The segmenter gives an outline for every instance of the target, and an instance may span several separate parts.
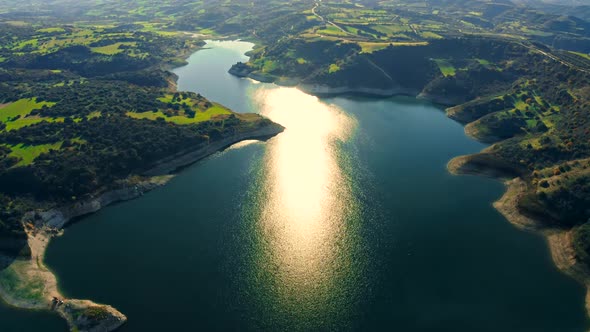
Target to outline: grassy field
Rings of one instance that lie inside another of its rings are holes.
[[[65,118],[48,118],[36,116],[32,116],[34,117],[19,118],[19,119],[15,121],[9,122],[6,124],[6,130],[11,131],[9,130],[14,130],[22,128],[31,125],[45,121],[50,122],[63,122]]]
[[[362,49],[361,53],[370,53],[383,49],[387,48],[390,44],[391,43],[385,43],[365,42],[358,42],[358,44],[361,48]]]
[[[578,52],[574,52],[572,51],[570,52],[586,59],[590,60],[590,54],[582,53]]]
[[[13,146],[9,146],[12,151],[9,155],[10,156],[19,158],[19,162],[16,166],[23,166],[31,164],[40,154],[46,153],[52,150],[59,150],[64,142],[59,142],[54,144],[34,145],[26,145],[20,144]]]
[[[35,98],[29,99],[22,99],[8,105],[0,109],[0,122],[6,123],[18,116],[23,117],[29,114],[32,110],[36,109],[40,109],[44,106],[50,107],[54,105],[54,103],[48,102],[37,102]]]
[[[321,29],[317,30],[317,33],[322,35],[339,36],[347,36],[347,33],[344,32],[336,27],[331,25],[327,25],[325,29]]]
[[[457,73],[455,68],[448,60],[444,59],[434,59],[434,60],[437,64],[441,72],[444,76],[453,76]]]
[[[49,118],[38,116],[28,116],[34,109],[40,109],[44,106],[50,107],[56,104],[52,102],[37,102],[35,98],[29,99],[22,99],[8,105],[0,109],[0,122],[4,123],[7,131],[18,129],[37,123],[44,121],[53,122],[63,122],[65,118]]]
[[[124,50],[120,48],[120,47],[124,45],[127,46],[136,46],[136,42],[120,42],[100,47],[95,47],[91,48],[92,52],[108,55],[112,55],[120,53],[124,51]]]
[[[44,281],[39,277],[28,277],[24,268],[25,264],[30,264],[27,262],[23,262],[17,261],[7,268],[0,271],[0,286],[5,290],[14,298],[24,300],[43,301]]]
[[[162,111],[152,112],[137,113],[133,112],[126,112],[127,116],[138,119],[144,119],[155,120],[159,118],[165,119],[165,121],[170,122],[181,125],[193,124],[210,120],[213,117],[221,115],[228,115],[232,113],[229,110],[219,105],[215,105],[204,111],[198,111],[193,119],[183,115],[171,116],[166,116]]]

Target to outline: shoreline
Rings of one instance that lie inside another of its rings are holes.
[[[585,304],[586,314],[590,318],[590,268],[576,260],[572,240],[574,228],[567,230],[548,227],[540,220],[532,218],[521,213],[518,208],[518,199],[527,192],[527,184],[521,177],[520,170],[514,169],[500,161],[495,165],[482,166],[480,160],[472,164],[469,162],[478,157],[488,157],[486,148],[478,154],[458,156],[450,160],[447,165],[447,170],[454,175],[471,175],[488,177],[502,182],[506,188],[503,196],[493,203],[494,208],[511,224],[522,230],[538,233],[544,237],[550,252],[553,263],[559,271],[576,280],[586,288]],[[346,96],[355,96],[359,95],[377,98],[385,98],[397,96],[412,96],[419,100],[425,100],[432,103],[451,108],[457,105],[451,98],[402,89],[378,89],[358,87],[332,87],[322,84],[301,84],[297,81],[290,85],[304,92],[317,97]],[[503,140],[494,136],[477,135],[472,121],[464,126],[465,135],[483,143],[491,144]],[[233,66],[228,72],[236,77],[255,79],[250,73],[233,70]],[[445,112],[450,120],[463,123],[450,114]],[[270,79],[270,83],[282,86],[281,82]]]
[[[518,207],[519,199],[527,193],[528,185],[521,177],[514,177],[499,170],[479,167],[469,163],[474,155],[454,157],[447,165],[447,170],[454,175],[467,175],[482,176],[500,181],[504,184],[506,189],[503,195],[491,205],[511,224],[521,230],[535,233],[543,236],[547,244],[553,262],[559,271],[572,278],[584,286],[586,290],[585,301],[586,314],[590,317],[590,270],[576,259],[572,241],[573,229],[566,230],[548,226],[542,221],[523,214]]]
[[[476,160],[488,157],[486,148],[477,154],[458,156],[450,160],[447,165],[447,170],[453,175],[470,175],[487,177],[503,182],[506,188],[502,197],[493,203],[494,208],[511,224],[522,230],[538,233],[544,237],[550,252],[553,263],[559,271],[576,280],[586,288],[585,304],[586,314],[590,318],[590,269],[576,260],[572,240],[574,228],[567,230],[548,227],[540,220],[532,218],[521,213],[518,208],[518,199],[527,192],[527,183],[521,178],[521,171],[499,161],[495,164],[482,167],[486,160]],[[397,96],[410,96],[436,104],[451,108],[458,104],[449,97],[434,95],[403,89],[378,89],[359,87],[333,87],[323,84],[301,84],[297,81],[291,85],[304,92],[318,97],[345,96],[354,96],[359,95],[377,98],[385,98]],[[465,135],[483,143],[491,144],[503,140],[494,136],[479,135],[475,129],[472,121],[464,126]],[[255,79],[251,73],[237,70],[233,67],[228,72],[236,77]],[[450,120],[461,122],[450,114],[445,112]],[[271,83],[282,86],[281,82],[270,79]]]
[[[373,88],[358,86],[359,87],[345,86],[331,86],[326,84],[314,83],[302,83],[299,78],[282,78],[260,74],[256,72],[251,72],[240,68],[243,64],[239,63],[230,68],[227,72],[236,77],[251,79],[258,82],[274,84],[278,86],[291,87],[296,88],[305,93],[318,97],[353,96],[360,96],[372,98],[387,98],[399,96],[407,96],[426,101],[438,105],[448,107],[457,106],[455,105],[463,103],[448,96],[431,94],[416,89],[400,87],[402,86],[387,88]]]
[[[281,133],[286,128],[273,122],[268,122],[257,128],[244,130],[214,142],[201,144],[167,157],[153,164],[151,168],[139,175],[148,178],[137,182],[134,176],[118,183],[117,188],[95,193],[88,199],[77,203],[60,206],[44,211],[31,211],[25,214],[21,220],[27,234],[27,243],[31,252],[30,257],[26,258],[21,257],[11,258],[0,256],[0,263],[5,262],[7,266],[4,270],[0,270],[0,299],[7,305],[18,309],[54,311],[66,321],[72,331],[86,331],[109,332],[117,329],[127,321],[127,317],[111,306],[104,304],[99,304],[89,300],[67,299],[60,293],[56,276],[44,265],[44,258],[47,247],[52,238],[62,234],[66,226],[80,218],[96,212],[107,206],[141,197],[145,193],[163,186],[184,168],[244,140],[267,140]],[[189,56],[206,47],[203,44],[181,51],[176,58],[186,62]],[[2,273],[8,273],[17,278],[17,286],[7,290],[2,283]],[[168,88],[176,92],[178,78],[173,72]],[[25,290],[29,291],[30,298],[20,298],[13,293]],[[171,63],[163,63],[161,68],[170,72],[175,66]],[[63,299],[65,304],[57,306],[52,301],[53,298]]]
[[[559,271],[576,280],[586,288],[585,304],[586,314],[590,318],[590,269],[576,260],[572,240],[574,228],[567,230],[548,227],[540,220],[532,218],[521,213],[518,208],[518,199],[527,192],[527,184],[521,177],[520,170],[514,169],[500,161],[496,164],[482,167],[481,160],[477,160],[472,164],[473,159],[482,159],[477,157],[488,157],[486,148],[478,154],[458,156],[450,160],[447,165],[447,170],[453,175],[471,175],[488,177],[502,182],[506,188],[503,196],[493,203],[494,208],[511,224],[522,230],[538,233],[544,237],[550,252],[553,263]],[[300,84],[298,81],[291,85],[304,92],[319,97],[344,96],[364,96],[378,98],[385,98],[397,96],[410,96],[449,108],[453,107],[458,104],[449,97],[428,94],[407,89],[378,89],[358,87],[332,87],[322,84]],[[465,135],[483,143],[491,144],[503,140],[494,136],[478,135],[472,121],[464,126]],[[229,73],[237,77],[255,79],[250,73],[237,71],[232,68]],[[461,123],[459,120],[447,113],[449,119]],[[272,80],[271,83],[282,86],[281,82]]]
[[[164,158],[143,174],[149,178],[138,182],[128,179],[119,188],[96,194],[91,198],[78,203],[60,206],[46,211],[33,211],[26,213],[22,220],[27,233],[27,243],[31,251],[31,258],[17,258],[10,261],[10,265],[0,273],[8,273],[17,278],[18,288],[7,289],[0,283],[0,296],[5,304],[20,309],[47,310],[53,311],[67,321],[70,330],[83,331],[114,331],[127,321],[127,317],[112,306],[96,303],[89,300],[67,299],[60,293],[57,278],[44,262],[46,249],[51,239],[62,234],[65,227],[77,219],[96,212],[107,206],[141,197],[145,193],[163,186],[176,175],[176,171],[195,163],[215,153],[222,151],[236,143],[246,140],[267,140],[283,131],[284,127],[271,122],[254,130],[241,132],[212,143],[202,144],[192,149]],[[64,300],[64,305],[56,306],[52,301],[54,297]],[[21,294],[25,290],[30,297],[17,297],[15,293]]]

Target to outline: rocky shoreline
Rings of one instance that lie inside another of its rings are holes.
[[[277,77],[253,71],[247,64],[241,63],[237,63],[230,68],[227,72],[237,77],[253,79],[253,80],[265,83],[273,83],[279,86],[295,87],[304,92],[315,96],[324,97],[343,95],[358,95],[370,97],[384,98],[398,96],[411,96],[437,104],[447,106],[453,106],[462,103],[462,98],[455,98],[447,96],[428,93],[410,88],[406,88],[399,86],[388,88],[374,88],[358,86],[331,86],[327,84],[317,83],[302,83],[300,78],[282,77]]]
[[[450,173],[457,175],[463,175],[467,174],[472,175],[489,177],[503,182],[506,187],[506,191],[502,197],[493,203],[494,208],[498,211],[512,224],[520,229],[541,234],[545,237],[554,263],[560,271],[573,278],[586,287],[586,295],[585,299],[587,316],[590,316],[590,270],[576,259],[575,252],[573,246],[573,231],[560,229],[549,226],[542,221],[531,217],[522,213],[518,206],[519,200],[528,192],[528,185],[521,177],[513,177],[501,170],[496,170],[492,167],[481,167],[471,162],[472,157],[477,155],[461,156],[453,159],[448,163],[447,167]]]
[[[72,331],[108,332],[117,329],[127,321],[127,317],[111,306],[95,303],[89,300],[67,299],[59,292],[55,275],[43,264],[46,247],[52,238],[61,234],[65,226],[77,218],[96,212],[108,205],[137,198],[150,191],[166,184],[174,175],[169,174],[243,140],[254,139],[265,140],[278,134],[284,130],[283,126],[270,122],[254,130],[240,132],[212,143],[199,145],[193,149],[171,156],[161,161],[143,175],[149,177],[143,181],[129,180],[116,189],[97,194],[86,200],[45,211],[33,211],[26,214],[22,221],[27,232],[27,240],[31,253],[30,258],[20,258],[9,262],[10,264],[2,273],[10,273],[18,278],[19,289],[10,289],[0,286],[0,297],[8,304],[17,308],[45,310],[53,310],[66,320]],[[17,292],[24,290],[36,295],[24,298],[16,296]],[[62,305],[55,304],[54,298],[65,301]]]
[[[465,174],[489,177],[504,182],[506,189],[505,194],[497,201],[493,205],[509,222],[523,230],[538,232],[546,238],[554,263],[560,270],[584,285],[586,289],[586,310],[590,317],[590,269],[576,259],[572,241],[573,231],[552,228],[545,225],[541,220],[537,220],[523,214],[518,207],[519,199],[527,192],[527,184],[519,175],[519,170],[513,169],[508,165],[503,165],[501,161],[481,167],[486,163],[486,158],[492,158],[485,150],[479,154],[467,156],[460,156],[453,159],[447,165],[449,172],[456,175]],[[463,103],[450,96],[435,95],[408,89],[378,89],[362,87],[333,87],[322,84],[302,84],[295,82],[294,86],[306,93],[318,96],[347,95],[363,95],[377,97],[390,97],[398,95],[407,95],[449,107],[447,116],[456,121],[466,123],[456,116],[454,106]],[[492,143],[502,140],[497,137],[489,135],[483,135],[476,130],[472,122],[465,127],[465,134],[484,143]],[[229,72],[237,77],[246,77],[255,79],[246,64],[238,64],[238,68],[232,67]]]
[[[255,139],[264,140],[279,134],[285,128],[275,123],[271,123],[252,132],[241,132],[209,144],[203,144],[193,149],[176,154],[158,162],[153,168],[143,174],[147,176],[154,176],[168,174],[175,171],[180,168],[187,166],[216,152],[224,149],[234,144],[244,140]]]

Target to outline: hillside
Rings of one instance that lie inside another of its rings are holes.
[[[520,189],[513,202],[518,213],[541,222],[544,230],[566,232],[572,241],[572,260],[586,272],[590,265],[590,7],[578,0],[567,6],[561,2],[465,0],[387,1],[240,0],[236,1],[148,0],[62,0],[0,1],[0,259],[0,291],[7,289],[22,297],[11,303],[23,304],[32,297],[37,305],[49,297],[46,287],[57,293],[55,277],[37,259],[42,256],[48,239],[69,220],[119,200],[134,198],[166,181],[154,176],[176,169],[175,160],[193,160],[203,147],[222,148],[234,138],[248,137],[248,133],[276,133],[284,129],[257,115],[239,115],[197,93],[177,91],[171,68],[183,65],[187,55],[203,46],[203,38],[245,38],[256,43],[247,63],[238,63],[229,70],[233,75],[297,87],[314,95],[359,94],[383,97],[402,94],[419,97],[445,106],[449,117],[465,125],[466,134],[492,145],[481,153],[457,159],[450,164],[456,172],[484,174],[504,178],[519,178]],[[101,317],[106,313],[85,302],[67,317]],[[28,272],[47,276],[41,292],[19,292],[30,285]],[[56,227],[39,230],[52,221]]]
[[[85,28],[66,26],[59,29],[37,29],[0,24],[2,43],[0,70],[0,240],[0,252],[11,255],[28,255],[25,231],[20,221],[25,213],[32,210],[41,210],[85,200],[98,193],[142,181],[141,174],[166,157],[245,131],[251,131],[269,124],[267,120],[254,116],[242,116],[195,93],[175,91],[174,75],[165,70],[170,66],[183,63],[182,58],[199,47],[203,42],[181,35],[165,35],[147,32],[131,32],[127,27]]]
[[[577,57],[576,62],[552,56],[560,52],[542,46],[513,40],[468,37],[436,40],[423,45],[389,45],[382,49],[365,53],[359,45],[346,41],[335,42],[317,41],[296,38],[267,47],[262,51],[256,52],[249,63],[236,65],[231,72],[256,78],[262,74],[267,80],[280,82],[288,76],[291,84],[298,84],[302,89],[318,94],[360,93],[386,96],[400,94],[409,94],[450,106],[447,110],[448,116],[466,125],[466,132],[477,139],[495,144],[480,155],[471,157],[471,163],[479,169],[496,169],[499,173],[522,177],[528,185],[527,195],[519,201],[519,208],[523,213],[541,218],[549,227],[572,228],[581,233],[577,237],[577,257],[585,262],[590,255],[586,224],[590,217],[590,176],[588,172],[590,152],[590,73],[585,58]]]

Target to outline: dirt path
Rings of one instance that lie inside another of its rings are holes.
[[[320,5],[321,1],[322,0],[319,0],[319,1],[315,3],[313,8],[311,10],[312,14],[319,18],[321,21],[333,26],[340,30],[342,32],[350,36],[359,37],[347,31],[338,25],[333,22],[326,19],[322,16],[317,13],[316,10]]]
[[[367,60],[369,64],[378,70],[386,76],[390,81],[394,81],[393,79],[386,71],[376,64],[371,60],[367,57]]]

